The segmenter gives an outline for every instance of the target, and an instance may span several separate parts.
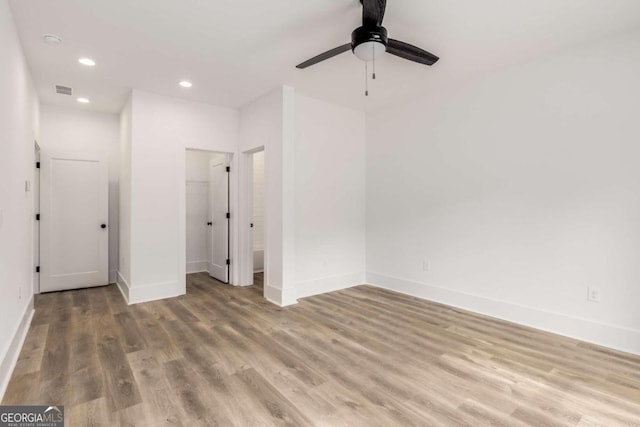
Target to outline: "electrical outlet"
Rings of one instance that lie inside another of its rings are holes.
[[[601,301],[601,292],[599,288],[592,287],[588,287],[588,301],[598,303]]]
[[[430,266],[428,261],[427,260],[423,260],[422,266],[422,270],[424,271],[428,271],[430,270]]]

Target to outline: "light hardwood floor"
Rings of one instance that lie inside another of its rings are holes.
[[[2,404],[65,404],[68,426],[116,425],[155,426],[169,425],[408,426],[500,425],[509,426],[619,426],[640,425],[640,357],[626,354],[368,286],[303,299],[297,306],[281,309],[262,300],[259,287],[240,289],[223,285],[202,274],[189,275],[187,296],[127,307],[115,286],[42,295],[36,299],[36,315]]]

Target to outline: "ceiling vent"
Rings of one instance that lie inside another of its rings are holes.
[[[72,88],[64,86],[56,85],[56,93],[64,95],[68,95],[71,96],[72,94]]]

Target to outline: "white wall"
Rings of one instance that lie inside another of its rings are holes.
[[[33,183],[35,167],[34,150],[34,140],[38,138],[38,101],[30,74],[25,61],[7,1],[0,0],[0,78],[0,162],[0,296],[0,311],[1,315],[0,330],[0,401],[5,391],[33,313],[33,255],[34,197],[32,191],[25,191],[25,181]]]
[[[382,111],[368,118],[367,179],[367,267],[369,282],[423,297],[624,350],[640,353],[640,270],[638,262],[640,258],[640,129],[637,116],[640,109],[640,34],[636,33],[586,46],[503,71],[469,86],[430,94],[424,101]],[[600,288],[602,303],[587,302],[588,286]],[[423,271],[423,261],[428,261],[428,271]]]
[[[364,283],[365,261],[365,117],[364,113],[296,94],[295,133],[295,268],[296,292],[298,298],[358,285]]]
[[[265,155],[265,276],[264,289],[266,298],[280,305],[290,305],[296,302],[294,270],[295,266],[294,239],[294,184],[295,186],[294,161],[295,92],[292,87],[283,86],[248,105],[241,109],[239,161],[240,220],[239,236],[242,248],[240,261],[247,265],[253,251],[249,225],[251,221],[250,203],[248,197],[252,183],[248,180],[250,164],[250,152],[264,147]],[[240,284],[252,283],[253,270],[243,269]]]
[[[124,272],[120,285],[131,303],[178,295],[185,292],[184,278],[186,257],[185,236],[185,177],[185,148],[234,153],[238,155],[238,170],[245,173],[250,165],[248,152],[265,148],[265,271],[265,297],[281,305],[295,304],[296,298],[361,283],[364,275],[364,114],[296,95],[293,89],[285,86],[255,101],[240,112],[136,91],[132,95],[130,105],[131,114],[123,113],[123,147],[126,155],[130,136],[130,209],[120,210],[130,217],[130,260],[121,260],[121,266],[132,268],[129,280]],[[238,173],[232,160],[232,196],[239,192],[244,202],[232,201],[232,230],[237,230],[247,251],[246,257],[252,256],[252,242],[248,240],[251,212],[238,206],[248,206],[249,182],[242,178],[250,174]],[[238,278],[240,260],[238,242],[232,242],[232,283],[242,285],[245,279]],[[319,160],[333,172],[321,171],[315,165]],[[296,181],[294,168],[301,168],[303,181]],[[302,216],[298,221],[294,220],[299,209]],[[308,207],[309,203],[317,207],[311,212]],[[296,244],[300,244],[300,253],[295,252]],[[318,245],[323,253],[318,257]]]
[[[131,303],[185,294],[185,208],[185,164],[186,148],[234,153],[238,145],[238,111],[134,90],[132,94],[131,137],[131,207],[130,280],[120,285]]]
[[[132,122],[132,96],[130,96],[127,101],[120,116],[120,154],[119,169],[120,173],[119,182],[119,237],[118,241],[119,245],[119,260],[118,267],[117,282],[126,299],[129,300],[129,285],[131,278],[131,180],[132,173],[131,166]]]
[[[53,151],[60,153],[82,153],[86,155],[99,155],[108,160],[109,176],[109,277],[110,283],[115,283],[118,266],[119,232],[118,226],[119,206],[119,197],[118,190],[120,173],[119,168],[119,140],[120,136],[119,119],[118,115],[85,111],[50,105],[42,105],[40,115],[40,137],[39,141],[43,155]]]
[[[213,159],[216,154],[211,152],[194,150],[186,150],[186,163],[185,178],[187,182],[193,181],[198,182],[210,182],[209,164],[210,160]]]
[[[364,281],[365,261],[365,117],[363,113],[340,107],[295,93],[293,89],[285,86],[280,90],[267,94],[241,110],[241,129],[240,150],[241,168],[251,168],[250,153],[264,147],[265,191],[265,297],[281,305],[294,304],[298,298],[360,284]],[[248,234],[241,229],[241,239],[248,250],[243,256],[252,257],[253,246]],[[249,195],[251,183],[242,180],[250,174],[240,173],[240,190]],[[251,222],[252,217],[249,213],[240,223]],[[240,199],[240,207],[249,205],[248,201]]]

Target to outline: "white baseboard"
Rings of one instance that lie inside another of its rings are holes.
[[[34,313],[34,300],[32,296],[13,335],[13,337],[9,346],[0,363],[0,401],[2,401],[23,345],[29,329]]]
[[[285,289],[285,290],[264,284],[264,297],[270,302],[281,307],[284,307],[296,304],[298,302],[295,296],[295,289]]]
[[[204,260],[206,261],[190,261],[186,263],[186,273],[189,274],[204,272],[208,271],[208,261]]]
[[[129,285],[128,283],[119,271],[117,273],[117,278],[116,283],[118,288],[122,294],[125,300],[129,305]]]
[[[279,306],[281,306],[280,302],[281,300],[281,289],[270,286],[265,284],[264,287],[264,297],[270,302]]]
[[[127,303],[129,305],[158,300],[180,296],[185,294],[184,286],[177,282],[169,282],[136,286],[132,287],[124,278],[119,272],[117,284]]]
[[[590,320],[547,311],[452,290],[433,286],[414,281],[397,278],[374,272],[367,272],[366,277],[369,284],[382,288],[406,294],[512,322],[603,346],[618,350],[636,354],[640,354],[640,331],[623,328]]]
[[[186,293],[184,288],[177,282],[171,281],[172,282],[157,283],[131,287],[129,289],[129,304],[135,304],[180,296]]]
[[[296,294],[296,289],[285,289],[281,290],[281,300],[280,305],[283,307],[294,305],[298,303],[298,302]]]
[[[362,285],[365,280],[365,272],[357,272],[349,274],[329,277],[296,283],[297,298],[302,298],[348,288],[355,286]]]

